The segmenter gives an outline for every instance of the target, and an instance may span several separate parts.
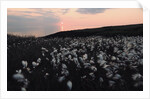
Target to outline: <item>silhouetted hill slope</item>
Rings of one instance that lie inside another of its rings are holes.
[[[67,31],[57,32],[57,33],[45,36],[44,38],[55,37],[79,37],[94,36],[115,36],[119,35],[128,36],[135,36],[140,35],[138,36],[143,36],[143,24],[137,24],[135,25],[130,25],[116,26],[112,26],[97,28],[88,29],[76,30]]]

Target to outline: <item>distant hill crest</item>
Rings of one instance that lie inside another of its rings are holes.
[[[55,33],[50,35],[44,36],[44,38],[57,37],[80,37],[95,36],[108,36],[106,37],[113,36],[118,36],[116,35],[125,36],[143,36],[143,24],[133,24],[135,25],[130,25],[114,26],[110,26],[98,28],[81,29],[79,30],[63,31]]]

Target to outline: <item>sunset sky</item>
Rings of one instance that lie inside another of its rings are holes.
[[[107,26],[122,25],[135,24],[139,24],[143,23],[143,10],[140,8],[8,8],[7,11],[7,32],[10,33],[20,35],[32,35],[37,37],[46,35],[58,32],[63,30],[63,31],[79,29],[92,28],[102,27]]]

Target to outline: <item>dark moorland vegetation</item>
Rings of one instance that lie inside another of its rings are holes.
[[[46,38],[51,37],[80,37],[95,36],[103,36],[107,37],[116,36],[122,35],[120,36],[138,36],[136,35],[142,36],[143,34],[143,24],[136,24],[138,25],[133,25],[117,26],[111,26],[99,28],[87,29],[78,30],[66,31],[59,32],[51,35],[46,36]],[[135,32],[136,30],[136,34]]]
[[[92,29],[79,30],[59,32],[55,34],[37,38],[33,37],[22,37],[11,35],[7,35],[7,91],[16,91],[20,90],[25,91],[71,91],[143,91],[143,27],[142,23],[137,25],[119,26],[107,27]]]

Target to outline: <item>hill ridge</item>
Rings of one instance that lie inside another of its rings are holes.
[[[109,26],[97,28],[93,28],[81,29],[76,30],[64,31],[57,32],[53,34],[44,36],[44,38],[55,37],[80,37],[95,36],[115,36],[119,35],[128,36],[135,36],[140,35],[138,36],[143,36],[143,24],[130,24],[132,25],[127,25],[113,26]]]

